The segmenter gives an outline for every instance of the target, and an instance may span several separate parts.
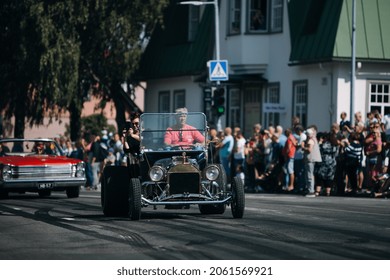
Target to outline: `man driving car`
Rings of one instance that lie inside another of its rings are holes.
[[[164,143],[169,146],[184,146],[193,145],[197,143],[204,143],[205,139],[204,135],[203,135],[194,127],[186,124],[188,112],[187,108],[179,108],[175,110],[176,114],[176,124],[171,127],[167,128],[164,138]]]

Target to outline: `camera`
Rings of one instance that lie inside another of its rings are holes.
[[[131,121],[126,121],[125,126],[124,130],[125,129],[126,131],[130,131],[128,130],[132,129],[134,130],[134,127]]]

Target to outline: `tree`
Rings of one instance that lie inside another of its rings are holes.
[[[123,90],[121,84],[127,81],[131,80],[131,76],[138,67],[140,58],[148,39],[157,23],[162,21],[163,11],[169,1],[153,0],[135,0],[131,1],[123,0],[114,1],[106,0],[95,0],[89,7],[89,17],[85,29],[80,31],[81,37],[81,49],[83,64],[87,69],[95,83],[95,87],[93,93],[97,96],[102,98],[102,107],[109,100],[113,100],[116,108],[116,120],[118,127],[123,127],[125,119],[123,100],[121,93]]]
[[[5,118],[15,117],[14,137],[23,137],[25,121],[31,126],[35,124],[39,125],[43,123],[45,113],[49,112],[50,119],[59,118],[65,109],[69,109],[71,116],[71,137],[73,141],[80,136],[80,126],[79,121],[83,104],[83,97],[85,90],[85,84],[89,85],[90,92],[102,98],[102,105],[109,100],[114,100],[118,110],[117,117],[118,127],[124,123],[124,114],[123,103],[120,97],[122,83],[129,80],[137,67],[143,48],[155,25],[162,17],[162,11],[168,1],[154,0],[89,0],[65,0],[61,1],[45,0],[5,0],[1,2],[0,17],[0,42],[3,49],[0,55],[0,87],[3,92],[0,101],[0,111],[4,111]]]
[[[4,110],[6,119],[15,116],[15,124],[14,137],[24,137],[25,120],[32,126],[35,124],[42,125],[45,112],[50,112],[50,118],[60,116],[63,110],[68,107],[76,92],[78,81],[78,68],[80,56],[78,37],[76,31],[76,25],[83,23],[79,13],[78,3],[70,0],[60,2],[52,1],[25,0],[19,1],[6,0],[2,2],[3,7],[0,9],[1,45],[6,47],[1,56],[1,71],[0,84],[4,94],[0,102],[0,110]]]

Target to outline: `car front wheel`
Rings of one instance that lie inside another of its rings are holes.
[[[8,192],[4,190],[0,190],[0,199],[7,199],[8,197]]]
[[[128,212],[128,196],[127,187],[129,180],[129,174],[126,166],[108,166],[104,168],[101,180],[101,205],[105,216],[125,216]]]
[[[141,201],[141,184],[139,179],[137,178],[131,178],[129,188],[129,218],[132,220],[139,220],[141,216],[141,206],[142,208]]]
[[[245,205],[245,199],[244,186],[242,180],[238,177],[234,177],[232,181],[231,188],[232,186],[232,193],[231,208],[232,214],[234,218],[242,218],[244,213]]]
[[[49,190],[40,190],[38,191],[39,197],[47,197],[51,196],[51,191]]]
[[[75,198],[79,197],[80,189],[80,187],[76,186],[78,187],[71,187],[66,189],[66,193],[68,198]]]

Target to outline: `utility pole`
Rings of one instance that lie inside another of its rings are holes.
[[[353,117],[355,113],[355,99],[355,80],[356,60],[356,0],[352,0],[352,28],[351,57],[351,80],[350,105],[350,117],[351,125],[353,122]]]

